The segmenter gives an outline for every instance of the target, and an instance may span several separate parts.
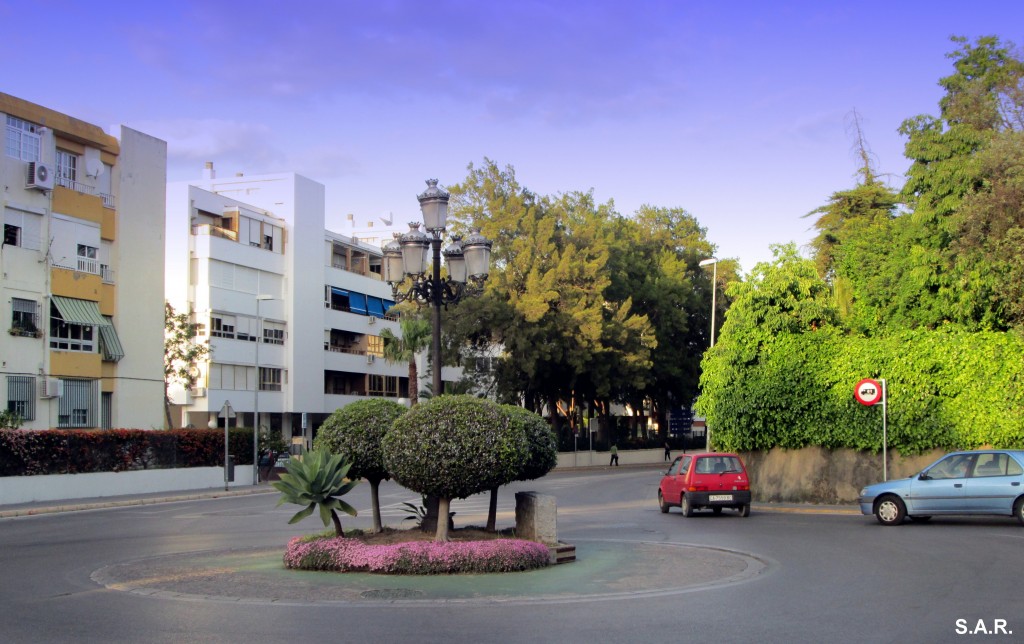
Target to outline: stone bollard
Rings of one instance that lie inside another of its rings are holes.
[[[556,497],[549,495],[540,494],[532,492],[519,492],[515,493],[516,503],[516,537],[551,545],[558,544],[556,521]]]

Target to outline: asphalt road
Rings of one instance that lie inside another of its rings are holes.
[[[318,584],[333,582],[316,573],[304,573],[311,600],[280,602],[220,576],[219,599],[112,589],[96,582],[98,571],[197,553],[196,558],[281,547],[292,536],[321,529],[315,517],[293,527],[286,524],[294,509],[277,504],[272,494],[0,519],[0,642],[591,642],[954,642],[969,637],[1024,642],[1024,614],[1020,568],[1024,529],[1014,519],[934,519],[929,523],[886,528],[861,515],[756,506],[748,519],[729,512],[684,518],[676,509],[661,515],[656,504],[657,469],[625,469],[560,473],[501,492],[499,525],[513,525],[514,490],[530,489],[557,496],[559,538],[577,545],[580,562],[559,567],[563,581],[573,574],[578,592],[553,591],[544,577],[509,577],[505,595],[462,600],[428,593],[415,601],[316,602]],[[387,482],[381,490],[386,525],[401,526],[400,502],[417,500],[416,495]],[[454,502],[457,525],[483,524],[486,496]],[[345,528],[370,526],[369,487],[361,484],[347,499],[360,510],[359,518],[344,518]],[[721,579],[686,585],[691,573],[719,570]],[[450,578],[429,582],[455,590],[476,580]],[[660,573],[645,589],[646,571],[653,560]],[[961,635],[980,626],[1000,634]],[[747,562],[746,573],[734,575],[737,557]],[[680,586],[665,585],[664,575],[679,575]],[[142,585],[157,588],[164,580],[153,578]],[[619,592],[602,592],[620,582]],[[276,567],[265,575],[284,575]],[[689,560],[672,559],[684,551]]]

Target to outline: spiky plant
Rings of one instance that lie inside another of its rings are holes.
[[[301,458],[291,458],[286,466],[287,472],[280,476],[281,480],[273,483],[273,487],[282,493],[277,505],[288,503],[306,506],[290,519],[289,524],[293,524],[309,516],[319,507],[320,516],[325,527],[333,522],[337,537],[345,537],[337,511],[341,511],[351,516],[357,516],[357,510],[340,498],[357,485],[358,480],[347,480],[347,475],[351,465],[344,456],[331,454],[325,450],[312,450],[303,454]]]

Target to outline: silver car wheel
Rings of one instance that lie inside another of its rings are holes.
[[[878,521],[884,525],[897,525],[903,521],[906,512],[905,507],[900,499],[894,496],[885,496],[877,504],[875,508],[875,514]]]

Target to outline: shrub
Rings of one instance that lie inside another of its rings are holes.
[[[489,573],[522,571],[545,567],[549,562],[548,547],[536,542],[515,539],[498,539],[486,541],[439,542],[419,541],[389,545],[368,545],[356,539],[331,539],[305,540],[298,536],[289,542],[284,558],[285,567],[294,569],[345,572],[361,572],[391,574],[421,574]]]
[[[332,455],[324,450],[313,450],[304,454],[299,458],[289,460],[286,466],[287,473],[281,474],[280,481],[272,483],[273,487],[282,493],[277,505],[291,503],[307,506],[288,521],[290,525],[310,516],[318,507],[324,527],[333,522],[338,537],[345,537],[337,512],[339,510],[353,516],[357,515],[355,508],[339,498],[350,491],[358,482],[346,479],[350,466],[348,460],[340,455]]]
[[[85,430],[52,429],[48,430],[0,429],[0,476],[17,476],[101,472],[186,467],[223,466],[224,445],[223,430],[196,429],[152,430],[129,429]],[[252,464],[252,429],[241,428],[230,430],[229,447],[238,464]]]
[[[353,478],[366,478],[371,484],[373,531],[380,531],[381,525],[378,491],[380,481],[390,478],[384,463],[381,444],[386,433],[392,426],[395,420],[404,414],[408,408],[394,401],[383,399],[369,399],[354,402],[333,412],[320,428],[314,443],[314,448],[327,450],[331,453],[344,455],[350,462],[349,476]]]
[[[386,468],[401,485],[418,493],[439,498],[438,516],[447,516],[450,499],[464,498],[514,479],[529,450],[525,433],[513,427],[508,416],[494,402],[465,395],[443,395],[416,406],[397,419],[383,440],[382,447]],[[447,521],[437,521],[437,540],[447,540]]]

